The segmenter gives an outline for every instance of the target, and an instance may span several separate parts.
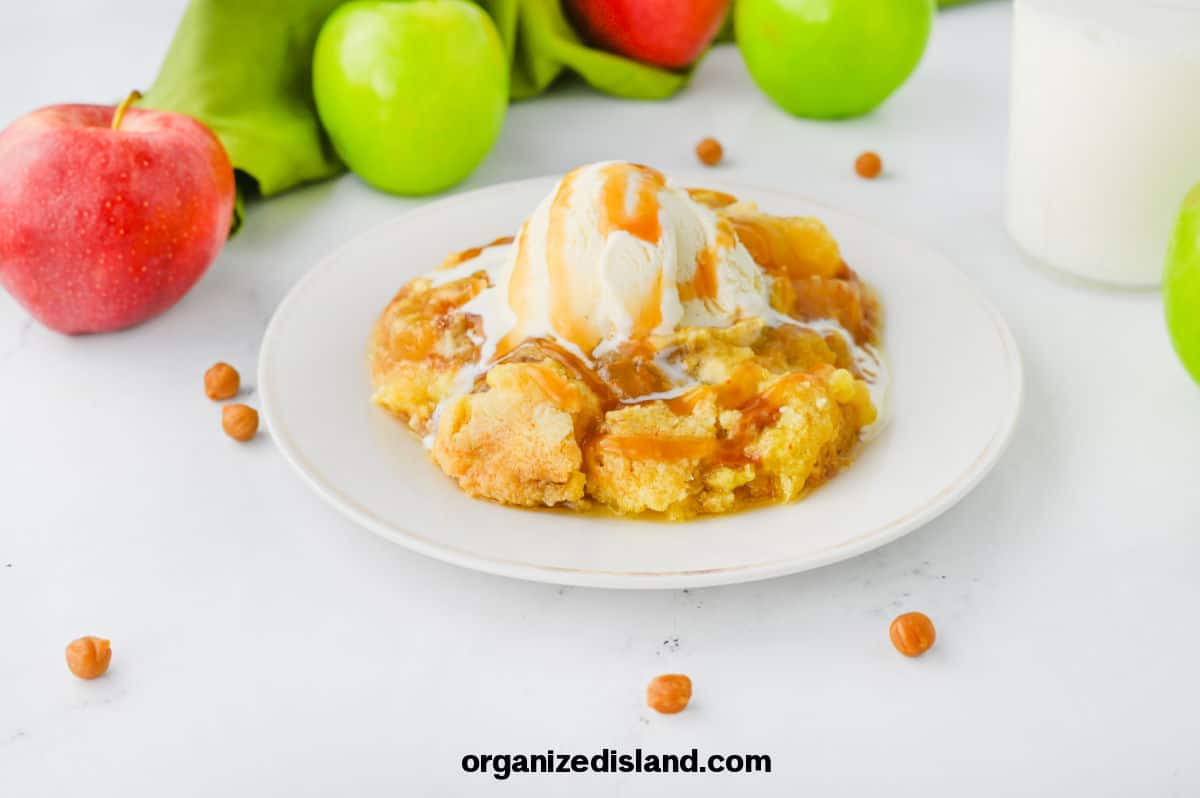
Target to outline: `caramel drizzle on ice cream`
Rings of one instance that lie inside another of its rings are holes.
[[[550,402],[575,416],[581,414],[580,395],[547,360],[553,361],[595,395],[601,415],[590,421],[578,418],[580,444],[590,456],[615,451],[648,459],[703,458],[733,466],[754,461],[747,449],[762,429],[775,421],[797,381],[811,379],[818,372],[790,374],[760,393],[764,373],[758,367],[737,368],[723,384],[704,384],[680,375],[653,341],[664,330],[665,293],[674,287],[680,304],[702,302],[710,325],[730,324],[739,317],[741,304],[731,311],[718,306],[719,297],[740,304],[749,291],[762,291],[764,304],[748,312],[773,324],[811,321],[857,351],[873,337],[875,318],[856,319],[857,328],[829,318],[823,298],[801,302],[791,280],[853,276],[819,221],[800,219],[778,226],[738,207],[733,196],[705,190],[683,192],[671,186],[660,172],[637,164],[611,163],[582,167],[567,174],[521,228],[501,267],[502,253],[492,252],[483,270],[496,299],[480,296],[461,307],[475,322],[480,350],[475,363],[462,370],[458,392],[483,389],[487,372],[501,362],[527,363],[529,376]],[[740,414],[736,428],[719,440],[605,434],[597,425],[605,412],[619,407],[662,400],[674,414],[691,414],[702,401]],[[600,272],[617,267],[625,269],[625,329],[616,337],[602,307]],[[445,279],[464,274],[486,248],[475,248],[449,257],[442,267],[457,269]],[[610,237],[621,234],[622,260],[594,260],[612,257]],[[673,240],[664,242],[664,218],[671,219]],[[869,369],[855,367],[855,373],[875,382]],[[777,298],[788,311],[783,315],[770,307]],[[691,237],[685,248],[680,243],[687,229]],[[753,270],[751,278],[737,269]]]
[[[721,258],[739,245],[733,227],[709,208],[669,185],[663,173],[642,165],[619,162],[583,167],[565,175],[549,198],[523,225],[518,236],[506,293],[515,321],[494,352],[501,358],[530,336],[550,333],[588,356],[612,333],[612,305],[604,306],[605,280],[616,280],[615,296],[628,325],[623,334],[632,339],[651,335],[676,319],[664,316],[664,309],[694,300],[702,300],[711,311],[718,312]],[[678,224],[679,214],[691,215],[692,231],[709,224],[702,247],[685,256],[682,241],[664,242],[664,197],[674,202],[674,224]],[[641,258],[652,267],[639,274],[629,271],[630,258]],[[629,236],[614,246],[613,235]]]
[[[599,229],[605,237],[618,230],[622,230],[650,244],[657,244],[661,238],[660,203],[657,195],[666,185],[665,176],[656,170],[639,164],[612,163],[602,169],[601,207],[602,213]],[[630,207],[630,178],[635,178],[632,209]]]
[[[573,283],[567,248],[568,217],[571,207],[574,183],[579,173],[570,172],[562,179],[550,208],[548,228],[546,232],[546,262],[550,301],[549,317],[552,329],[562,338],[575,344],[582,351],[590,353],[603,337],[589,321],[591,304],[594,300],[585,287]],[[525,326],[527,320],[518,314],[519,326]],[[527,284],[525,291],[531,290]]]

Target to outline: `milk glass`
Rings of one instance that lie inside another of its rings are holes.
[[[1191,185],[1200,181],[1200,0],[1015,0],[1006,218],[1009,232],[1021,250],[1036,261],[1087,279],[1124,287],[1149,287],[1159,284],[1168,240],[1180,203]]]

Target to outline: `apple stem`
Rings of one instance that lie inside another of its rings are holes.
[[[117,107],[114,113],[111,126],[112,129],[118,129],[128,109],[133,103],[142,98],[141,92],[137,90],[132,90],[129,94]]]

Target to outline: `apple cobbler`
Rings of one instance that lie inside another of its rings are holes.
[[[846,264],[827,228],[817,219],[775,217],[723,193],[677,188],[660,173],[642,165],[616,162],[584,166],[567,174],[512,237],[450,256],[439,268],[404,285],[382,313],[372,334],[369,355],[375,402],[423,437],[434,461],[469,495],[518,506],[558,506],[581,509],[599,505],[622,514],[654,513],[677,519],[796,499],[831,477],[850,462],[863,431],[877,416],[879,305],[870,290]]]

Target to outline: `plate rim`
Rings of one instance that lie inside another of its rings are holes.
[[[858,222],[903,244],[934,253],[957,275],[986,313],[1002,343],[1011,398],[987,445],[964,470],[924,504],[891,521],[813,554],[707,569],[672,571],[618,571],[547,565],[485,555],[439,541],[384,520],[337,489],[306,457],[292,438],[275,405],[268,373],[282,321],[310,283],[333,267],[343,252],[401,220],[438,213],[444,205],[487,194],[501,194],[529,185],[558,179],[561,175],[553,174],[500,183],[448,196],[399,213],[370,226],[319,258],[289,290],[274,310],[262,336],[256,379],[264,420],[274,442],[288,464],[322,500],[360,526],[385,539],[421,554],[459,567],[505,577],[550,584],[617,589],[666,589],[697,588],[771,579],[828,566],[880,548],[929,523],[964,499],[993,469],[1009,445],[1023,409],[1025,389],[1023,365],[1019,347],[1005,319],[973,280],[938,248],[893,231],[868,218],[792,192],[717,179],[703,178],[750,197],[756,193],[786,197]],[[689,185],[694,175],[688,173],[672,180]]]

